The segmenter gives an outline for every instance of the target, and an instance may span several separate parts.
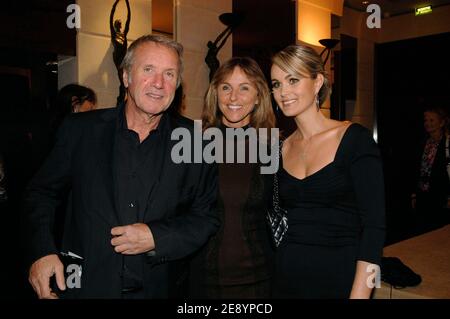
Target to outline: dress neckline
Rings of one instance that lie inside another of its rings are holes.
[[[281,145],[280,152],[281,164],[281,168],[286,174],[294,179],[302,182],[315,176],[326,170],[326,169],[330,167],[335,163],[339,153],[342,147],[344,139],[345,139],[348,134],[350,127],[354,125],[356,123],[351,123],[345,130],[345,131],[339,143],[334,156],[333,160],[316,171],[311,174],[306,176],[302,178],[299,178],[290,173],[284,168],[282,154],[282,147]]]

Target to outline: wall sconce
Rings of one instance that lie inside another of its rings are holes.
[[[321,58],[325,52],[326,50],[327,52],[325,59],[323,62],[324,66],[325,66],[329,57],[331,50],[341,41],[338,39],[323,39],[319,40],[319,43],[325,47],[321,53],[320,54]]]

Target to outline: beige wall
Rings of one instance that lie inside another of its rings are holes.
[[[58,55],[58,89],[60,89],[66,85],[72,83],[78,82],[78,72],[77,57]]]
[[[175,34],[176,40],[183,44],[185,50],[184,55],[185,68],[183,78],[183,86],[185,97],[186,110],[184,115],[193,119],[199,119],[202,113],[204,96],[209,84],[209,69],[204,61],[207,51],[207,43],[209,40],[214,41],[219,34],[226,28],[218,19],[220,14],[228,12],[232,12],[232,0],[175,0],[176,21]],[[230,36],[218,55],[219,60],[222,62],[232,57],[232,36]]]
[[[297,0],[298,3],[305,3],[327,11],[330,13],[341,16],[342,14],[344,0]]]
[[[331,38],[331,13],[338,15],[342,15],[343,5],[343,1],[341,0],[332,1],[328,0],[299,0],[296,5],[297,37],[297,44],[305,44],[312,47],[320,54],[324,48],[319,42],[320,39]],[[330,112],[331,102],[329,98],[322,104],[321,109],[322,112],[325,116],[330,117]],[[331,60],[330,58],[325,66],[327,73],[331,75]],[[330,76],[330,81],[332,81],[332,76]]]
[[[98,99],[98,108],[105,108],[115,106],[118,93],[119,82],[116,69],[112,57],[113,48],[110,40],[109,17],[114,0],[77,0],[77,4],[80,5],[81,13],[81,27],[77,33],[77,54],[75,60],[70,60],[61,66],[59,70],[60,78],[59,85],[67,84],[67,82],[76,82],[91,87],[97,93]],[[138,37],[144,34],[151,33],[151,0],[130,0],[131,12],[131,17],[130,30],[127,37],[129,44]],[[126,8],[125,1],[121,0],[117,7],[114,18],[120,18],[124,27],[126,19]],[[75,68],[76,70],[75,74],[72,73]]]
[[[346,119],[359,123],[373,130],[374,122],[374,93],[373,88],[374,82],[374,46],[380,35],[380,29],[368,29],[366,22],[368,14],[358,12],[344,7],[344,13],[341,19],[341,24],[340,29],[333,32],[335,37],[339,37],[339,34],[345,34],[354,37],[358,39],[357,58],[357,75],[356,100],[353,105],[350,101],[346,111],[347,114]],[[381,24],[383,28],[384,19]]]
[[[433,8],[432,13],[421,16],[415,16],[413,13],[394,17],[382,20],[382,25],[379,40],[380,43],[395,41],[419,37],[441,33],[450,32],[450,5]]]
[[[357,77],[357,100],[349,118],[371,128],[374,120],[373,86],[374,72],[374,44],[411,38],[450,31],[450,6],[442,6],[434,9],[432,14],[416,17],[412,14],[382,19],[381,29],[368,29],[366,25],[367,14],[344,8],[340,29],[332,32],[335,38],[341,33],[358,38]],[[100,108],[115,106],[119,83],[115,66],[112,60],[112,48],[109,31],[109,15],[114,0],[76,0],[81,8],[81,28],[77,34],[77,54],[75,58],[60,57],[59,74],[59,87],[74,81],[89,86],[97,92]],[[185,46],[185,63],[184,82],[186,111],[185,115],[194,119],[200,118],[203,106],[203,98],[208,86],[208,68],[204,61],[207,51],[206,42],[215,39],[226,27],[217,19],[220,14],[232,11],[232,0],[174,0],[175,26],[175,39]],[[128,38],[130,42],[138,37],[151,31],[151,0],[132,0],[131,4],[132,16]],[[221,63],[232,56],[232,37],[229,37],[226,44],[220,52],[218,57]],[[124,23],[126,17],[126,6],[122,0],[117,7],[115,18],[120,17]]]
[[[112,52],[113,48],[110,41],[109,16],[114,0],[76,0],[81,8],[81,28],[77,33],[77,56],[71,59],[66,57],[60,57],[59,74],[59,88],[73,81],[93,88],[98,96],[98,107],[103,108],[115,106],[119,83],[115,66],[112,59]],[[209,83],[208,75],[210,71],[204,61],[207,51],[206,43],[210,40],[214,40],[226,27],[217,19],[221,13],[232,12],[232,0],[174,0],[174,12],[175,16],[174,38],[184,45],[185,51],[184,57],[185,67],[183,80],[186,109],[185,115],[194,119],[200,118],[203,106],[203,99]],[[131,10],[131,23],[128,38],[129,44],[138,37],[144,34],[151,33],[151,0],[130,0]],[[221,63],[232,56],[232,36],[230,36],[226,44],[219,53],[218,57]],[[124,26],[126,18],[126,6],[123,0],[117,6],[115,18],[121,18]]]
[[[330,11],[309,3],[310,2],[297,2],[297,41],[304,42],[309,45],[317,46],[321,46],[318,41],[321,39],[330,38],[331,20],[331,16]]]

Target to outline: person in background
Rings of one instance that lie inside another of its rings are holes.
[[[6,204],[8,197],[6,183],[6,171],[2,155],[0,154],[0,207],[1,207]]]
[[[88,87],[73,83],[65,86],[59,91],[56,101],[57,106],[62,114],[66,115],[72,113],[84,112],[93,110],[97,103],[97,99],[96,95],[94,91]]]
[[[291,45],[274,55],[272,61],[271,76],[272,90],[275,101],[285,116],[295,118],[296,130],[281,143],[280,169],[277,173],[280,206],[287,211],[288,229],[276,250],[273,298],[325,298],[329,299],[352,298],[369,298],[379,270],[385,234],[385,217],[383,173],[379,150],[369,130],[358,124],[329,119],[322,114],[320,107],[330,95],[330,87],[321,58],[312,48],[301,45]]]
[[[448,120],[448,116],[443,108],[439,107],[429,107],[424,112],[424,127],[426,136],[416,154],[416,166],[413,184],[413,191],[411,197],[412,207],[416,209],[415,220],[416,231],[423,232],[439,227],[448,223],[449,221],[447,206],[449,191],[449,175],[447,169],[449,155],[446,148],[449,143],[449,136],[447,130]]]
[[[90,88],[75,83],[71,83],[61,88],[57,95],[53,110],[53,117],[50,123],[49,139],[45,154],[49,153],[54,144],[57,139],[57,133],[59,128],[65,117],[70,114],[90,111],[94,109],[97,103],[97,97],[95,92]],[[55,216],[55,225],[54,229],[57,246],[59,247],[62,235],[65,216],[66,207],[70,207],[71,196],[70,193],[70,187],[64,190],[63,198],[58,207]],[[42,165],[43,159],[42,159],[39,164]]]
[[[204,248],[194,256],[191,265],[190,298],[266,298],[270,297],[271,253],[270,238],[267,231],[265,216],[266,193],[271,186],[266,175],[261,175],[258,163],[249,163],[247,154],[245,163],[219,163],[219,211],[222,224],[217,234],[213,236]],[[252,58],[234,57],[226,62],[215,72],[206,95],[204,112],[202,117],[204,130],[213,127],[220,128],[224,136],[223,157],[226,158],[226,143],[232,143],[235,155],[237,145],[244,145],[248,151],[248,138],[228,138],[226,131],[253,128],[273,128],[275,120],[270,99],[270,93],[264,75],[256,62]]]
[[[52,112],[53,114],[50,126],[50,134],[53,141],[57,138],[55,137],[57,130],[67,115],[75,113],[90,111],[96,108],[97,101],[97,97],[95,92],[91,88],[73,83],[67,85],[60,89],[56,97]]]

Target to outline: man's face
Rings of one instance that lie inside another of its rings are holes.
[[[130,72],[124,72],[124,84],[127,89],[128,95],[127,106],[133,109],[139,113],[144,113],[147,115],[154,116],[164,111],[168,108],[174,97],[179,73],[177,53],[172,49],[153,42],[149,42],[143,44],[137,48],[134,54],[133,64]]]

